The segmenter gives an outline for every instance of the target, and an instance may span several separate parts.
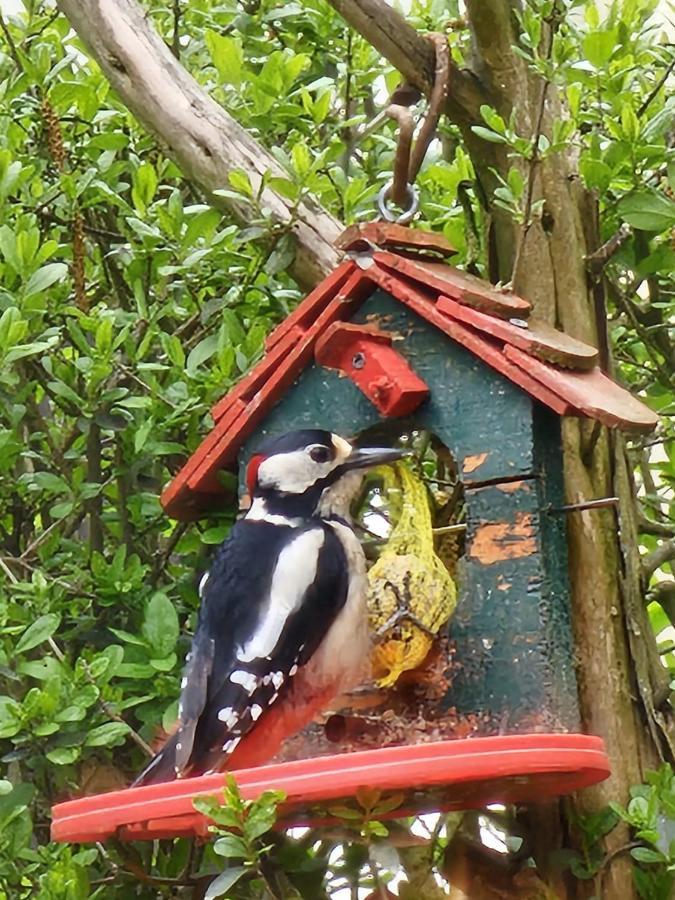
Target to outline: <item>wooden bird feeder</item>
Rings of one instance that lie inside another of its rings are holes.
[[[282,744],[275,732],[274,709],[234,754],[230,763],[246,797],[272,787],[286,791],[285,822],[297,823],[326,820],[329,802],[348,799],[360,787],[404,791],[405,801],[393,814],[546,799],[596,783],[610,774],[602,740],[581,733],[573,658],[560,419],[564,416],[588,417],[606,426],[645,432],[656,426],[656,415],[599,369],[596,349],[532,319],[530,303],[447,264],[451,250],[438,236],[379,222],[349,228],[337,242],[346,258],[268,338],[265,357],[213,408],[214,427],[162,495],[164,510],[176,519],[195,519],[224,501],[219,471],[241,469],[262,438],[300,428],[324,428],[350,437],[374,429],[395,435],[416,430],[430,431],[455,459],[464,494],[466,532],[463,561],[457,575],[459,606],[438,639],[425,681],[340,699],[325,717]],[[69,801],[54,807],[52,833],[55,840],[139,839],[205,833],[209,823],[192,808],[194,795],[218,793],[224,776],[211,775]]]

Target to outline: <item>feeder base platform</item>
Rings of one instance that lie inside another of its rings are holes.
[[[531,734],[466,739],[377,749],[268,765],[233,771],[243,796],[252,800],[268,789],[282,790],[287,798],[281,810],[281,825],[315,824],[332,820],[325,804],[348,800],[361,787],[405,793],[404,803],[390,814],[394,817],[438,810],[477,808],[493,803],[532,803],[564,795],[604,780],[611,772],[602,739],[578,734]],[[114,837],[124,840],[137,840],[208,835],[209,820],[193,809],[193,797],[220,795],[224,780],[223,774],[213,774],[80,798],[53,806],[51,839],[62,842],[92,842]]]

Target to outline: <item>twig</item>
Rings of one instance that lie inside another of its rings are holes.
[[[150,757],[154,756],[154,751],[145,741],[125,720],[120,714],[114,711],[109,703],[99,696],[98,701],[99,706],[109,719],[126,725],[129,729],[129,737]],[[98,689],[98,686],[95,679],[92,675],[87,662],[80,656],[79,661],[83,669],[86,679],[90,684]]]
[[[5,562],[3,558],[0,557],[0,566],[7,576],[12,584],[14,585],[18,584],[18,580],[14,574],[9,568]]]
[[[598,248],[590,254],[586,255],[585,260],[588,271],[596,278],[611,258],[633,234],[632,226],[623,222],[616,232],[604,243]]]
[[[664,537],[675,537],[675,525],[670,525],[663,523],[654,521],[650,519],[643,513],[639,513],[638,518],[638,531],[641,533]]]
[[[634,841],[625,844],[617,848],[607,855],[603,861],[594,878],[595,892],[600,899],[602,896],[602,885],[604,877],[608,869],[616,857],[637,847],[643,846],[640,842]]]
[[[656,549],[642,558],[641,567],[642,575],[646,581],[653,575],[655,571],[668,561],[675,560],[675,537],[668,540],[662,541]]]
[[[643,115],[658,93],[667,81],[675,66],[675,55],[662,76],[649,94],[638,108],[637,113],[638,118]]]
[[[1,12],[0,15],[0,27],[7,42],[9,47],[10,53],[18,69],[22,72],[24,72],[24,67],[13,39]]]
[[[153,582],[157,579],[163,570],[175,548],[188,527],[188,522],[179,522],[175,527],[170,537],[164,550],[157,560],[153,567]]]
[[[536,172],[537,167],[540,161],[539,154],[539,141],[542,131],[546,99],[550,83],[548,77],[543,79],[538,105],[537,114],[533,136],[532,154],[529,160],[529,166],[524,209],[524,216],[520,239],[517,246],[511,274],[510,284],[515,287],[525,242],[531,226],[531,213]],[[556,28],[553,23],[549,22],[548,38],[545,56],[546,61],[550,60]]]
[[[181,8],[180,0],[174,0],[173,7],[173,32],[171,49],[173,54],[177,60],[180,60],[180,30]]]

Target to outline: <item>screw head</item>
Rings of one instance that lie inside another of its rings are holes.
[[[365,355],[361,352],[357,352],[352,359],[352,365],[354,369],[362,369],[365,365],[366,360]]]

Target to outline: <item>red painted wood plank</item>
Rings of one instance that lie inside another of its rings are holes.
[[[306,331],[299,325],[288,331],[249,373],[212,408],[211,412],[215,421],[219,421],[230,407],[238,400],[253,396],[270,375],[291,350],[293,346],[300,341]]]
[[[345,260],[316,287],[296,308],[268,337],[266,341],[266,350],[271,350],[290,330],[299,326],[304,330],[308,328],[334,296],[345,281],[355,270],[355,265],[350,259]]]
[[[597,367],[588,372],[575,372],[553,368],[531,357],[514,347],[507,346],[504,351],[505,355],[518,366],[526,370],[543,385],[559,394],[586,415],[598,420],[609,427],[615,427],[646,432],[652,431],[658,422],[658,416],[648,407],[626,390],[608,377]]]
[[[336,321],[319,338],[315,347],[315,359],[322,366],[340,371],[354,383],[383,415],[393,417],[411,414],[429,395],[428,385],[413,371],[406,359],[391,346],[394,336],[391,332],[381,331],[377,327]]]
[[[375,251],[374,260],[380,265],[401,273],[411,279],[464,304],[504,318],[527,317],[531,310],[531,304],[526,300],[514,294],[497,290],[489,283],[449,265],[444,263],[408,259],[385,251]]]
[[[245,410],[211,449],[202,458],[199,464],[188,477],[188,487],[193,490],[203,490],[202,484],[208,484],[211,477],[228,459],[233,458],[241,445],[275,404],[279,401],[311,360],[315,343],[320,334],[334,321],[349,317],[360,304],[360,299],[342,300],[334,298],[276,369],[248,402]]]
[[[393,251],[402,250],[408,252],[432,254],[445,257],[457,253],[456,248],[452,246],[442,234],[413,229],[399,224],[379,220],[351,225],[333,243],[339,249],[346,250],[355,249],[368,244]]]
[[[440,296],[437,302],[437,308],[442,312],[475,328],[516,347],[544,361],[575,369],[590,370],[597,364],[598,352],[595,348],[531,318],[526,321],[527,327],[520,327],[462,304],[446,296]]]
[[[177,518],[184,516],[175,514],[183,507],[190,489],[188,483],[190,477],[204,459],[219,442],[246,408],[246,403],[238,398],[226,412],[207,435],[162,493],[160,500],[162,506],[167,513]],[[216,484],[216,491],[220,492],[219,488]]]
[[[331,289],[313,300],[309,309],[304,309],[307,302],[314,295],[310,295],[282,325],[272,333],[268,339],[266,355],[245,378],[213,407],[212,414],[215,420],[219,420],[230,405],[238,399],[253,396],[270,376],[294,345],[298,343],[317,317],[331,300],[347,301],[355,299],[364,299],[372,290],[372,283],[365,278],[363,272],[351,264],[347,274],[343,273],[338,283],[333,281]],[[290,328],[285,326],[297,313],[302,313]],[[283,328],[283,334],[278,335]]]
[[[483,361],[527,392],[532,397],[550,408],[559,415],[576,415],[576,409],[558,394],[530,376],[518,366],[509,361],[499,347],[487,337],[452,319],[440,312],[432,299],[407,282],[375,265],[367,269],[367,274],[386,291],[466,348]]]

